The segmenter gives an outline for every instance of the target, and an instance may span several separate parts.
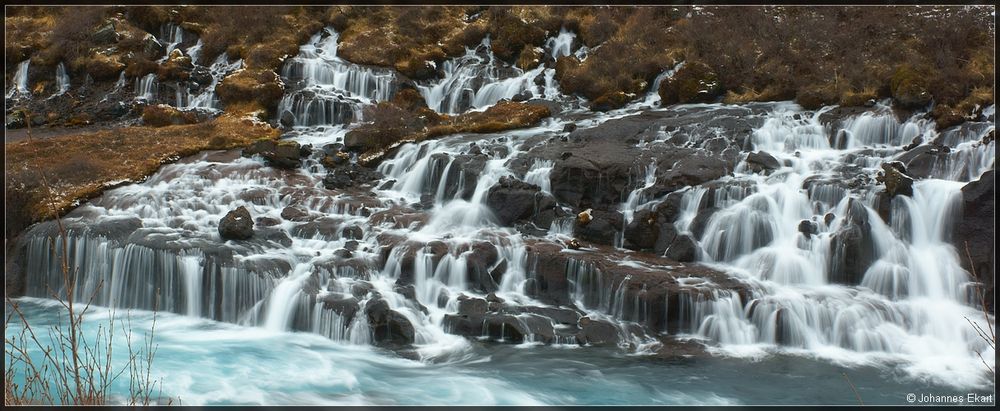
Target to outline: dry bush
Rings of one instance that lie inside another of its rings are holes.
[[[77,294],[78,268],[69,259],[68,234],[59,217],[59,210],[55,202],[45,204],[55,220],[59,235],[51,240],[51,252],[59,256],[62,279],[61,284],[47,284],[50,297],[58,301],[65,312],[65,321],[49,328],[46,334],[37,334],[17,302],[5,294],[6,307],[5,328],[4,405],[48,404],[53,405],[104,405],[109,403],[112,385],[127,371],[129,380],[128,405],[149,405],[159,401],[161,392],[157,392],[157,384],[162,389],[162,381],[152,379],[151,372],[156,349],[153,343],[155,328],[155,307],[152,326],[140,348],[133,344],[131,328],[127,318],[120,323],[126,339],[129,360],[123,368],[113,365],[112,352],[114,344],[115,312],[111,309],[107,326],[100,325],[94,339],[89,339],[83,328],[84,318],[94,298],[105,284],[99,282],[91,295]],[[54,190],[45,172],[36,170],[41,189],[50,193]],[[32,358],[32,350],[42,352],[42,359]],[[32,143],[30,124],[27,133],[27,143]],[[18,381],[14,376],[20,372],[24,380]],[[11,329],[11,324],[17,324],[20,330]]]

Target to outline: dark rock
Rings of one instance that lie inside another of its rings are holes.
[[[617,234],[621,231],[623,222],[623,217],[621,213],[617,211],[613,211],[593,210],[589,221],[582,224],[578,218],[574,228],[574,233],[576,237],[590,242],[608,245],[614,245]]]
[[[595,320],[588,317],[582,317],[579,321],[579,325],[582,331],[578,335],[579,344],[587,344],[597,346],[612,346],[617,345],[620,340],[619,330],[612,324],[608,322],[600,320]]]
[[[484,315],[487,311],[488,303],[486,300],[479,298],[465,298],[464,295],[459,297],[458,302],[458,314],[466,316],[475,315]]]
[[[499,223],[503,226],[509,226],[516,221],[530,218],[538,209],[538,204],[545,196],[536,185],[530,184],[509,176],[500,177],[500,181],[487,192],[486,204],[493,212]],[[555,205],[554,201],[549,201],[549,209]]]
[[[249,212],[245,207],[242,206],[228,213],[220,220],[218,230],[220,236],[224,239],[245,240],[253,237],[253,220]]]
[[[875,249],[874,240],[871,233],[871,227],[865,207],[860,201],[853,198],[849,200],[847,213],[844,217],[841,229],[833,235],[830,245],[832,249],[829,271],[829,281],[842,284],[855,285],[860,283],[867,268],[875,261]]]
[[[801,220],[798,226],[798,231],[808,238],[814,235],[818,232],[818,228],[816,224],[809,220]]]
[[[309,212],[299,207],[294,206],[290,206],[283,209],[280,215],[284,220],[299,222],[308,220],[309,216]]]
[[[979,282],[984,283],[981,291],[985,293],[988,311],[993,312],[994,308],[995,244],[994,220],[995,216],[995,170],[991,169],[983,173],[980,178],[965,185],[962,189],[962,201],[961,216],[955,225],[951,234],[951,240],[958,252],[963,268],[971,273],[974,270]]]
[[[886,190],[891,196],[902,195],[913,196],[913,179],[905,174],[906,169],[902,162],[898,161],[892,161],[881,164],[883,170],[876,178],[877,181],[885,184]]]
[[[331,310],[337,313],[344,319],[344,324],[350,324],[356,314],[359,310],[359,300],[354,297],[339,298],[333,294],[327,294],[321,301],[323,304],[323,309]]]
[[[374,339],[381,344],[390,344],[407,345],[412,344],[415,340],[415,329],[408,319],[400,313],[390,309],[388,303],[383,299],[379,298],[368,302],[365,308],[365,314],[367,315]]]
[[[643,209],[635,212],[632,220],[627,226],[624,235],[626,240],[638,250],[645,250],[654,248],[656,244],[661,231],[657,213],[647,209]]]
[[[577,129],[577,125],[573,123],[569,123],[565,125],[564,124],[563,132],[567,132],[567,133],[575,131]]]
[[[675,226],[670,223],[661,223],[658,228],[659,232],[658,233],[656,242],[653,247],[655,255],[663,255],[670,246],[675,240],[677,238],[678,232]]]
[[[693,237],[687,234],[683,234],[677,236],[664,253],[666,257],[679,262],[691,262],[696,260],[699,246]]]
[[[341,238],[353,240],[358,240],[363,239],[364,232],[361,226],[357,225],[353,225],[344,228],[341,234]]]
[[[749,169],[756,173],[769,173],[781,167],[781,165],[776,158],[764,151],[757,152],[748,154],[746,162]]]

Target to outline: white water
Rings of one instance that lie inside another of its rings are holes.
[[[57,90],[52,97],[59,96],[65,94],[70,88],[70,79],[66,71],[64,63],[60,62],[56,69],[56,74]]]
[[[527,71],[501,64],[491,51],[489,36],[476,47],[466,49],[466,54],[462,57],[444,62],[442,68],[444,75],[438,82],[427,85],[418,85],[419,90],[430,108],[442,113],[455,114],[464,112],[470,109],[484,109],[503,99],[510,99],[526,91],[533,97],[551,98],[559,95],[553,80],[554,69],[547,69],[542,65]],[[543,76],[544,82],[540,87],[534,82],[537,76]],[[554,39],[549,43],[564,47]]]
[[[152,102],[156,99],[158,84],[156,73],[151,73],[136,80],[135,93],[135,99],[138,101]]]
[[[6,98],[21,97],[30,97],[30,90],[28,86],[28,78],[30,63],[30,59],[27,59],[18,64],[17,70],[13,78],[13,85],[6,95]]]
[[[932,125],[916,119],[900,124],[888,113],[864,114],[846,123],[837,145],[846,148],[841,151],[828,145],[830,135],[818,121],[818,115],[789,109],[772,112],[752,139],[755,149],[765,150],[787,164],[769,176],[751,174],[742,163],[732,181],[750,182],[752,190],[716,190],[716,207],[722,208],[711,217],[700,240],[706,260],[755,282],[758,296],[751,301],[740,301],[736,295],[714,301],[692,302],[692,334],[717,342],[730,354],[759,352],[756,348],[778,343],[838,361],[854,361],[878,355],[910,362],[904,367],[912,373],[959,386],[981,382],[983,365],[976,350],[993,366],[994,353],[975,332],[966,318],[986,328],[981,310],[967,304],[969,275],[959,266],[959,254],[949,242],[950,229],[960,211],[960,181],[929,179],[915,182],[913,197],[897,196],[891,208],[893,227],[886,225],[873,208],[871,197],[865,191],[825,190],[803,190],[803,181],[811,175],[839,179],[833,169],[847,153],[861,154],[855,163],[865,167],[869,174],[921,133],[928,142],[937,137]],[[832,278],[841,268],[830,262],[837,257],[831,244],[833,235],[844,226],[853,200],[871,226],[875,262],[863,273],[859,287],[834,286]],[[995,142],[985,149],[963,145],[956,159],[969,159],[960,153],[976,152],[984,156],[954,167],[972,167],[976,176],[993,164]],[[686,230],[705,190],[689,190],[685,195],[677,228]],[[801,220],[813,220],[819,234],[806,238],[796,230]],[[878,158],[860,152],[871,146],[891,148]],[[831,212],[837,217],[828,225],[824,221],[824,215]],[[965,137],[978,140],[983,134]]]
[[[444,360],[469,355],[470,341],[445,331],[444,315],[456,313],[459,294],[483,297],[469,275],[477,256],[470,248],[483,242],[497,250],[497,262],[486,269],[508,266],[495,292],[507,301],[525,305],[542,305],[525,294],[525,283],[533,275],[522,233],[499,226],[484,202],[489,189],[503,176],[516,175],[506,164],[529,149],[522,144],[533,136],[562,131],[562,123],[548,122],[534,128],[479,136],[458,136],[403,146],[378,168],[393,184],[369,197],[322,189],[323,166],[310,159],[298,173],[275,172],[256,159],[204,156],[165,167],[145,182],[112,190],[74,212],[66,221],[75,229],[68,248],[84,285],[76,292],[79,300],[104,283],[95,301],[98,305],[162,310],[264,328],[269,332],[310,331],[344,343],[368,345],[375,335],[362,311],[375,298],[368,293],[357,302],[360,309],[352,321],[323,306],[322,297],[350,297],[353,286],[370,285],[394,311],[413,324],[416,350],[423,360]],[[685,195],[676,228],[687,233],[706,195],[722,210],[712,217],[700,241],[708,261],[744,277],[755,286],[754,301],[744,301],[735,293],[716,290],[714,298],[682,301],[691,334],[718,343],[723,354],[755,353],[781,345],[836,362],[900,361],[907,372],[957,386],[974,386],[982,383],[974,348],[992,359],[962,317],[980,318],[965,302],[963,283],[969,280],[957,265],[957,255],[945,240],[958,184],[951,181],[919,180],[912,199],[899,199],[891,212],[908,216],[908,226],[887,227],[872,209],[868,194],[832,189],[801,189],[809,175],[834,176],[832,167],[865,145],[886,145],[893,154],[913,139],[913,127],[926,134],[934,131],[918,120],[893,127],[883,114],[849,121],[842,151],[830,146],[830,134],[813,115],[778,105],[751,138],[756,150],[765,150],[788,164],[768,176],[750,174],[742,163],[735,178],[750,186],[724,189],[689,188]],[[317,101],[346,101],[351,109],[392,96],[391,82],[379,71],[343,62],[336,57],[336,32],[318,33],[283,70],[285,78],[322,97],[281,102],[295,117],[295,125],[333,126],[338,116],[314,114]],[[612,320],[622,334],[628,334],[625,322],[642,322],[649,310],[626,293],[631,276],[611,284],[596,268],[573,259],[566,270],[573,285],[570,297],[591,318]],[[845,287],[829,282],[830,236],[843,226],[850,194],[863,202],[878,249],[877,262],[868,269],[859,287]],[[220,241],[216,224],[229,210],[243,205],[256,217],[278,218],[278,228],[290,234],[290,248],[259,238],[245,243]],[[28,283],[28,295],[48,295],[41,282],[58,283],[60,275],[45,236],[32,237],[27,270],[40,274]],[[994,146],[972,147],[973,136],[952,136],[963,140],[946,172],[976,176],[993,163]],[[404,224],[402,216],[377,225],[361,214],[362,205],[375,213],[419,201],[426,194],[433,199],[428,219]],[[488,157],[481,173],[449,177],[472,142],[505,148]],[[281,211],[292,204],[337,222],[329,232],[279,218]],[[629,216],[651,201],[641,194],[656,181],[656,166],[648,166],[641,184],[620,207]],[[334,127],[297,133],[295,140],[316,144],[341,142],[346,129]],[[534,162],[523,179],[550,192],[552,163]],[[110,238],[96,227],[114,227],[133,216],[143,224],[128,240]],[[524,73],[504,80],[493,76],[495,97],[523,86]],[[363,230],[351,259],[336,254],[349,245],[344,228],[356,224]],[[412,270],[416,301],[405,298],[395,284],[405,270]],[[800,220],[818,218],[819,235],[805,240],[796,229]],[[136,96],[155,99],[155,76],[137,80]],[[592,114],[578,124],[591,125],[628,114],[635,106],[605,115]],[[470,64],[499,71],[498,63],[474,54]],[[456,101],[468,86],[453,86],[439,101]],[[882,158],[859,156],[857,161],[874,172]],[[572,221],[553,221],[554,232],[572,234]],[[446,253],[435,262],[430,241],[443,242]],[[379,235],[400,235],[405,241],[391,245],[380,242]],[[649,343],[645,336],[624,335],[635,346]],[[470,83],[452,66],[452,84]],[[413,267],[401,267],[401,260],[412,251]],[[820,222],[828,211],[838,216],[830,225]],[[388,263],[379,268],[379,252],[389,252]]]
[[[389,100],[396,92],[395,73],[389,70],[358,65],[345,61],[337,56],[337,43],[340,35],[334,30],[328,28],[316,34],[304,45],[300,47],[300,53],[285,64],[282,70],[282,76],[293,81],[302,83],[303,87],[299,90],[285,95],[279,105],[279,113],[288,112],[294,116],[294,124],[298,126],[311,126],[349,123],[361,119],[362,115],[361,109],[363,105]]]

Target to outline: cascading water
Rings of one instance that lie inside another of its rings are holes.
[[[291,82],[300,84],[300,89],[286,94],[279,104],[279,113],[288,113],[292,118],[292,125],[307,126],[346,124],[361,119],[361,109],[363,105],[389,100],[396,93],[396,76],[392,71],[353,64],[337,57],[337,43],[340,35],[334,30],[327,28],[313,36],[308,43],[300,47],[299,55],[289,60],[282,69],[282,76]]]
[[[918,374],[946,374],[962,385],[978,378],[977,368],[983,366],[976,352],[991,360],[994,354],[965,319],[984,325],[981,311],[967,305],[969,276],[959,265],[959,254],[949,242],[950,231],[959,211],[961,181],[980,174],[994,164],[994,143],[972,147],[992,126],[961,137],[950,131],[949,137],[959,139],[950,169],[963,169],[962,173],[934,175],[960,180],[925,179],[914,182],[912,197],[898,194],[892,201],[891,226],[884,223],[866,189],[838,188],[838,167],[845,163],[861,166],[873,176],[878,165],[903,151],[899,149],[921,135],[924,141],[936,140],[933,125],[916,118],[900,125],[889,112],[866,113],[846,122],[841,132],[831,134],[818,122],[822,112],[811,113],[779,108],[752,134],[754,149],[767,151],[785,165],[769,175],[755,174],[743,161],[729,184],[744,180],[753,190],[738,190],[738,196],[724,195],[728,190],[716,190],[715,208],[699,240],[706,260],[745,276],[759,288],[753,300],[686,301],[694,319],[689,332],[719,343],[733,353],[756,345],[777,343],[840,359],[877,352],[914,361],[909,370]],[[837,286],[847,276],[844,260],[864,257],[841,252],[847,233],[870,236],[873,263],[854,280],[861,287]],[[685,193],[678,228],[686,231],[706,190],[693,188]],[[816,234],[801,234],[801,224],[813,224]],[[832,182],[803,189],[811,180]],[[870,147],[885,147],[889,150],[874,150]]]
[[[489,37],[485,37],[481,44],[474,48],[467,48],[465,56],[444,62],[442,69],[444,76],[438,82],[428,85],[418,85],[419,90],[430,108],[442,113],[454,114],[461,113],[470,109],[483,109],[503,99],[510,99],[523,93],[530,93],[529,97],[541,97],[550,98],[559,94],[554,85],[554,69],[546,69],[544,65],[525,71],[500,64],[491,51]],[[537,84],[536,80],[541,76],[542,85]]]
[[[52,97],[59,96],[65,94],[70,88],[70,79],[66,71],[64,63],[60,62],[57,66],[56,70],[56,74],[57,90]]]
[[[561,286],[544,278],[533,250],[536,240],[558,241],[574,235],[574,211],[554,219],[544,239],[503,225],[487,204],[491,189],[512,176],[552,194],[556,161],[537,158],[516,166],[532,148],[544,145],[564,131],[562,119],[499,134],[461,135],[402,145],[377,167],[384,177],[369,189],[328,190],[323,184],[324,164],[311,157],[295,172],[272,169],[258,158],[242,158],[233,153],[208,152],[164,167],[144,182],[111,190],[67,215],[69,260],[78,269],[75,299],[109,307],[157,310],[248,326],[234,333],[229,325],[186,319],[195,344],[251,333],[256,339],[223,346],[231,352],[263,352],[278,344],[297,353],[314,348],[349,351],[362,359],[383,358],[363,346],[385,342],[410,344],[402,354],[454,366],[503,362],[456,332],[473,301],[486,304],[478,335],[484,340],[580,347],[576,321],[605,325],[629,354],[647,354],[670,332],[712,341],[723,353],[756,354],[779,345],[794,353],[843,360],[900,361],[911,374],[941,377],[950,385],[976,386],[972,351],[991,359],[994,354],[962,319],[980,322],[978,313],[966,304],[969,280],[948,240],[963,185],[993,166],[995,143],[977,144],[991,128],[984,126],[971,133],[947,131],[938,136],[931,125],[915,118],[901,124],[883,111],[850,119],[835,132],[820,123],[819,115],[779,105],[763,110],[765,118],[749,138],[754,149],[776,156],[780,167],[767,174],[756,172],[743,152],[734,176],[683,190],[675,225],[679,233],[697,235],[705,262],[742,278],[752,289],[747,293],[715,288],[704,278],[674,278],[675,266],[653,266],[634,260],[613,262],[634,271],[612,273],[585,257],[595,249],[561,250],[566,259],[561,302],[548,305],[538,299],[538,288]],[[387,100],[396,92],[393,72],[353,64],[336,57],[337,33],[328,29],[316,35],[282,69],[283,82],[291,85],[278,111],[292,115],[290,139],[319,146],[341,142],[349,122],[360,119],[362,105]],[[534,98],[557,95],[552,70],[541,67],[524,73],[495,61],[486,39],[479,49],[444,65],[445,79],[420,88],[431,107],[443,112],[462,112],[528,91]],[[892,199],[890,224],[882,223],[873,190],[843,185],[842,167],[859,167],[868,175],[918,137],[955,147],[930,168],[933,178],[916,181],[912,196]],[[48,285],[61,284],[60,241],[50,225],[38,225],[26,234],[26,293],[37,297],[48,296]],[[850,285],[838,285],[846,265],[837,238],[863,221],[871,234],[872,262]],[[644,179],[628,184],[618,206],[628,224],[638,210],[658,204],[649,193],[665,171],[652,164],[632,164],[632,172]],[[227,242],[219,236],[218,223],[228,211],[244,205],[255,219],[253,239]],[[656,81],[648,97],[611,114],[570,112],[570,120],[584,128],[655,105]],[[242,66],[221,55],[211,67],[213,82],[203,94],[186,100],[187,107],[215,107],[213,89],[221,78]],[[565,31],[546,43],[549,57],[572,53],[573,34]],[[136,99],[156,100],[156,75],[136,79]],[[333,348],[305,333],[283,333],[304,330],[338,342]],[[796,229],[804,221],[815,224],[815,233],[807,237]],[[655,300],[650,278],[668,280]],[[362,363],[365,370],[385,368],[386,359]],[[812,367],[841,372],[827,362],[808,362]],[[407,364],[410,373],[441,367]],[[717,211],[706,219],[699,216],[709,204]],[[640,393],[645,383],[627,388]],[[195,59],[198,45],[186,50]],[[190,351],[183,343],[171,348]]]
[[[230,63],[227,53],[223,53],[219,55],[208,69],[211,76],[211,83],[207,85],[201,93],[192,96],[189,90],[185,90],[184,97],[178,98],[177,107],[190,109],[194,108],[215,109],[219,109],[219,101],[215,92],[216,86],[228,75],[242,68],[243,63],[242,58]],[[193,61],[196,58],[191,56]],[[190,55],[191,50],[187,51]]]
[[[151,73],[136,80],[135,93],[135,99],[139,101],[151,102],[156,99],[158,84],[156,73]]]
[[[13,79],[14,84],[8,92],[6,96],[9,99],[15,97],[30,97],[30,91],[28,87],[28,77],[30,65],[30,58],[19,63]]]

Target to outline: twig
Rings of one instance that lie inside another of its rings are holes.
[[[856,397],[860,405],[864,405],[864,404],[855,386],[851,381],[847,375],[846,373],[842,373],[843,376],[850,386]]]

